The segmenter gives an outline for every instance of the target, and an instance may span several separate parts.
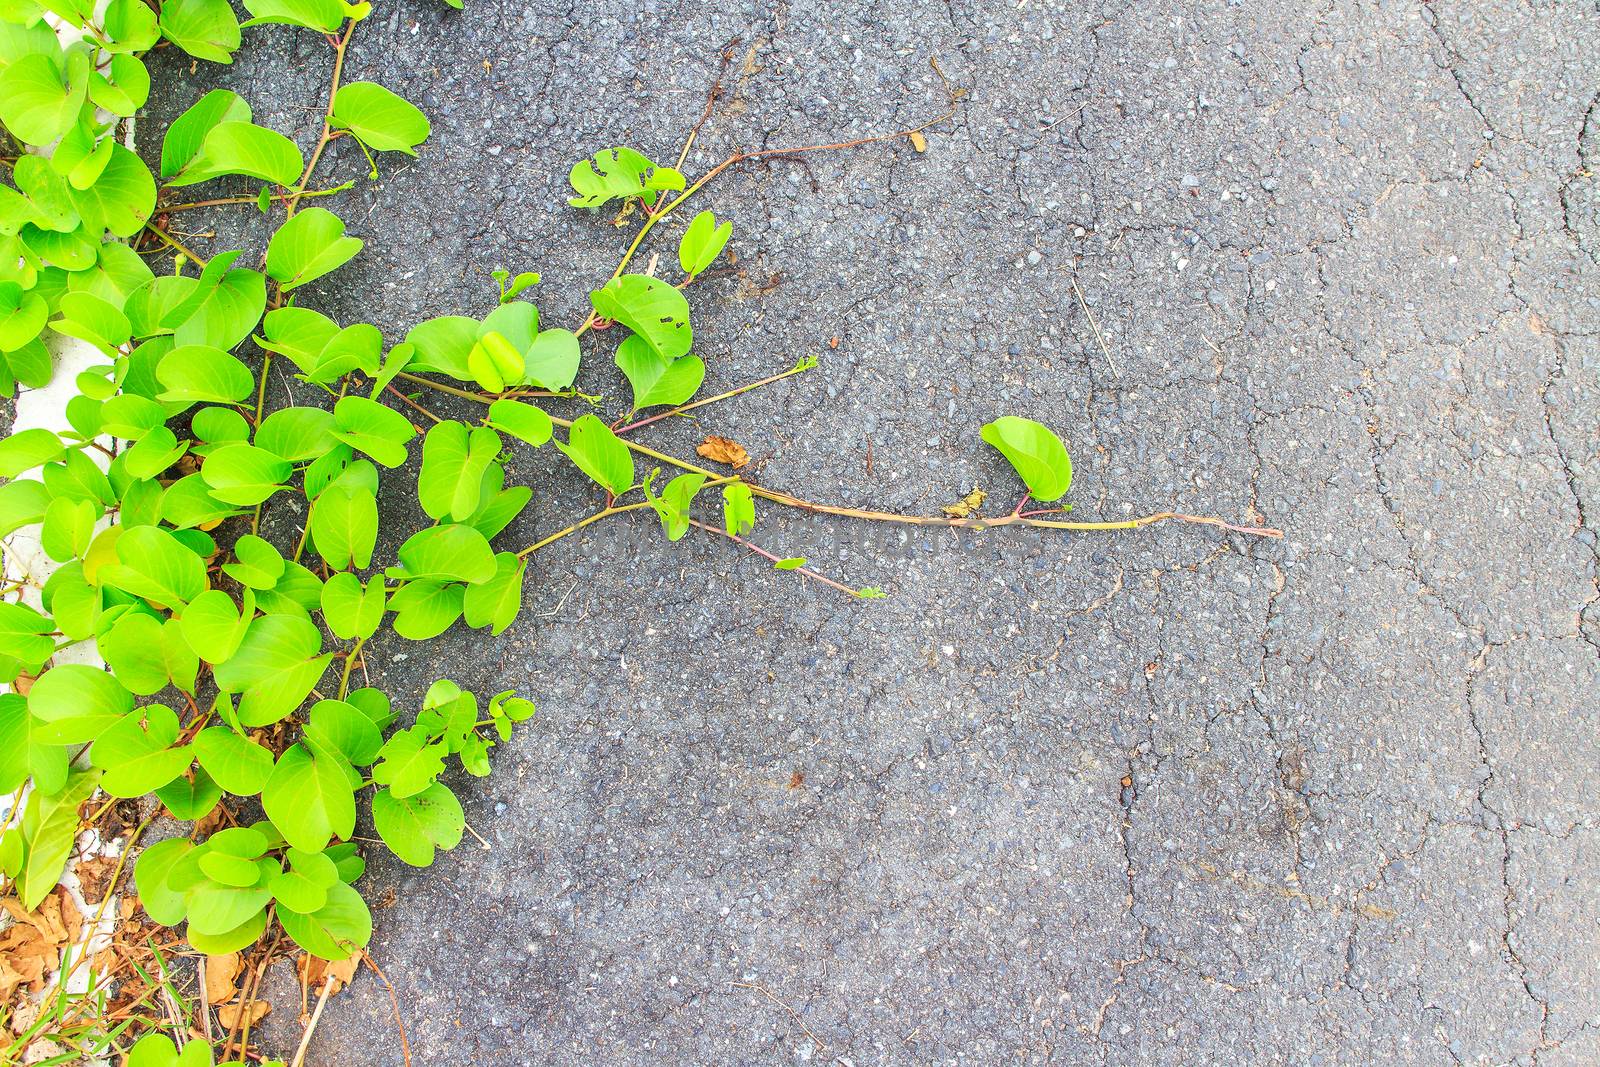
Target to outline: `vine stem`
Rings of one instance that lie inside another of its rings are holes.
[[[208,261],[189,248],[158,226],[147,222],[143,229],[153,234],[170,247],[185,256],[203,270]]]
[[[1247,535],[1281,539],[1284,531],[1271,527],[1237,525],[1219,518],[1168,511],[1158,512],[1126,520],[1102,521],[1048,520],[1027,512],[989,519],[979,517],[959,519],[942,516],[913,515],[823,504],[765,487],[741,478],[755,495],[774,503],[810,512],[866,520],[919,526],[982,530],[1015,525],[1082,532],[1132,530],[1168,521],[1209,526]],[[631,450],[688,472],[719,478],[716,472],[625,438],[618,438]],[[493,398],[433,381],[422,377],[403,373],[403,377],[429,387],[486,405],[493,402]],[[552,423],[570,429],[573,420],[551,415]]]
[[[335,59],[329,87],[328,100],[323,120],[321,133],[309,159],[296,191],[286,200],[286,217],[293,217],[302,197],[307,195],[307,186],[324,150],[333,137],[331,119],[334,108],[334,100],[340,85],[346,50],[357,21],[353,18],[347,22],[345,30],[334,45]]]
[[[156,214],[163,214],[218,206],[244,204],[259,204],[259,196],[234,196],[174,204],[158,207]],[[269,194],[268,200],[281,202],[293,199],[298,195],[308,198],[324,197],[344,191],[352,187],[354,183],[345,183],[332,188],[319,190],[305,190],[300,193],[291,193]]]
[[[342,673],[336,699],[343,700],[347,691],[353,667],[359,657],[365,642],[366,638],[358,638],[353,648],[346,659]]]
[[[712,403],[732,398],[758,388],[804,372],[811,367],[798,364],[788,370],[747,384],[717,395],[681,405],[649,417],[632,422],[614,429],[613,433],[622,434]]]
[[[625,505],[610,505],[546,537],[517,553],[519,558],[525,558],[542,548],[605,518],[615,515],[643,509],[650,506],[648,500]]]
[[[705,532],[724,537],[776,564],[782,561],[780,557],[740,536],[718,527],[690,518],[688,524]],[[856,598],[861,598],[861,594],[856,590],[804,566],[793,568],[798,573]]]

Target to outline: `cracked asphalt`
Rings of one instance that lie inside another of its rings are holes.
[[[853,604],[707,536],[668,545],[652,519],[624,518],[538,553],[519,624],[499,639],[453,634],[430,647],[375,641],[372,674],[411,707],[439,668],[484,693],[514,686],[541,704],[485,780],[453,779],[478,834],[424,873],[378,857],[363,888],[381,902],[372,952],[394,986],[417,1064],[1593,1064],[1600,1061],[1600,626],[1595,511],[1600,485],[1600,9],[1581,2],[1206,3],[469,3],[465,13],[418,1],[385,6],[357,30],[346,75],[377,78],[424,106],[434,134],[415,163],[385,156],[376,184],[348,143],[335,143],[328,173],[361,179],[339,207],[368,248],[306,302],[398,337],[420,318],[493,307],[492,268],[537,269],[544,322],[576,324],[628,235],[564,203],[567,168],[596,149],[627,143],[669,164],[701,112],[725,43],[739,37],[725,86],[685,165],[697,175],[734,149],[842,141],[917,124],[946,109],[939,69],[967,94],[919,155],[905,141],[736,167],[709,186],[704,204],[734,222],[735,267],[689,289],[711,393],[821,354],[819,369],[640,436],[685,456],[708,431],[742,441],[762,482],[827,502],[930,513],[979,484],[1005,510],[1017,486],[976,429],[1002,412],[1050,422],[1074,451],[1076,516],[1115,518],[1170,508],[1283,527],[1281,543],[1173,525],[1108,536],[933,532],[761,511],[758,543],[889,598]],[[232,68],[158,68],[168,111],[141,121],[141,147],[202,89],[226,84],[309,147],[332,57],[316,36],[259,28]],[[387,991],[366,974],[326,1007],[309,1063],[401,1064]],[[536,502],[501,543],[516,548],[596,506],[552,454],[521,452],[512,467]],[[270,975],[268,1037],[292,1051],[298,993],[285,968]],[[600,334],[580,382],[613,398],[626,395]],[[265,224],[248,208],[194,226],[261,241]],[[385,521],[398,537],[427,520],[395,491]],[[671,276],[677,225],[648,250]],[[292,540],[299,517],[282,508],[267,529]],[[277,403],[306,388],[274,376]]]

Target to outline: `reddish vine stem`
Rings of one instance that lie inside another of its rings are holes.
[[[782,558],[740,536],[718,527],[691,518],[687,521],[692,526],[708,533],[726,538],[774,563],[782,562]],[[793,568],[795,572],[856,598],[861,598],[862,594],[857,590],[834,580],[804,566]]]

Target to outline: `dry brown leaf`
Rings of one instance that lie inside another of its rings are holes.
[[[204,975],[207,996],[213,1005],[222,1005],[232,1000],[238,993],[236,981],[243,968],[243,964],[239,954],[235,952],[221,955],[210,955],[206,957]]]
[[[726,464],[737,470],[746,466],[750,460],[749,454],[741,445],[731,439],[711,434],[696,449],[698,455],[714,462]]]
[[[330,962],[303,953],[295,962],[302,983],[306,988],[320,993],[322,987],[325,983],[330,984],[330,995],[336,994],[351,982],[361,963],[359,956],[353,956],[343,961]]]
[[[971,517],[978,513],[986,499],[986,492],[978,487],[974,487],[971,492],[957,502],[952,504],[943,506],[942,510],[945,516],[954,519],[963,519]]]
[[[74,869],[84,901],[89,904],[101,901],[110,885],[111,874],[117,869],[117,859],[110,856],[95,856],[80,861]]]
[[[917,131],[912,131],[908,135],[912,145],[916,152],[923,153],[927,151],[927,144],[926,139],[923,134]]]
[[[231,1031],[242,1025],[244,1006],[239,1004],[227,1004],[217,1010],[218,1019],[222,1026]],[[257,999],[251,1002],[249,1010],[249,1023],[252,1027],[271,1011],[271,1005],[265,1000]]]

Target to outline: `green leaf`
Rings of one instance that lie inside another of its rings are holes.
[[[335,437],[387,467],[394,468],[405,462],[407,455],[407,445],[417,432],[404,416],[371,399],[357,396],[345,396],[335,406],[334,412],[336,423]]]
[[[292,463],[262,448],[245,444],[228,444],[218,448],[208,456],[200,472],[213,497],[222,502],[242,507],[253,507],[284,488],[293,471]]]
[[[354,706],[341,700],[321,700],[311,708],[310,721],[304,732],[305,740],[317,751],[315,745],[338,753],[355,767],[368,767],[377,757],[384,741],[379,729],[365,713]]]
[[[474,528],[463,524],[445,524],[419,531],[404,542],[398,552],[399,560],[410,578],[428,580],[450,580],[472,583],[486,582],[495,576],[496,570],[494,554],[486,538]]]
[[[274,765],[271,752],[263,746],[224,727],[211,727],[201,731],[194,739],[193,748],[199,763],[224,790],[237,796],[253,796],[261,791],[271,774]]]
[[[131,336],[131,327],[127,318],[117,307],[94,295],[82,292],[65,294],[61,299],[59,311],[63,317],[50,323],[52,330],[65,335],[75,337],[99,348],[107,355],[114,357]]]
[[[237,509],[219,501],[212,496],[201,474],[197,473],[180,479],[167,488],[161,499],[159,513],[160,520],[182,529],[213,523],[237,513]]]
[[[0,69],[0,120],[21,140],[35,146],[48,145],[66,132],[76,119],[85,98],[90,70],[89,57],[81,50],[73,50],[64,57],[40,53],[25,56]]]
[[[724,510],[724,523],[727,533],[737,536],[753,529],[755,522],[755,512],[752,492],[745,482],[731,482],[723,486]]]
[[[351,784],[344,770],[333,757],[313,755],[304,745],[295,744],[282,755],[262,792],[263,809],[274,825],[294,847],[313,852],[321,852],[333,837],[349,838],[354,831],[355,807]]]
[[[221,789],[203,768],[195,768],[189,776],[181,777],[155,791],[155,795],[175,818],[186,821],[200,820],[215,809],[221,798]]]
[[[679,260],[682,271],[692,279],[708,268],[725,247],[731,235],[732,227],[730,221],[718,225],[712,211],[706,210],[697,214],[680,240],[679,249]]]
[[[168,531],[153,525],[124,528],[116,543],[117,563],[100,568],[99,579],[160,606],[177,609],[183,606],[209,588],[204,561]]]
[[[329,892],[340,880],[337,865],[324,853],[291,848],[284,854],[290,866],[269,880],[268,887],[280,906],[298,915],[307,915],[317,912],[326,905]]]
[[[191,926],[186,933],[190,946],[199,952],[208,955],[225,955],[239,951],[258,941],[264,933],[267,925],[267,912],[263,909],[233,929],[220,934],[202,933]],[[191,1050],[208,1048],[204,1043],[192,1041],[184,1050],[174,1067],[205,1067],[205,1061],[198,1058],[198,1054],[191,1055]]]
[[[403,861],[413,866],[424,867],[431,865],[437,848],[452,849],[460,842],[465,825],[464,812],[455,795],[443,784],[435,782],[417,794],[402,798],[395,797],[391,789],[379,789],[374,793],[372,805],[374,826],[392,852]]]
[[[54,654],[56,641],[48,635],[56,628],[52,621],[25,604],[0,603],[0,657],[7,657],[34,671]]]
[[[33,469],[58,458],[64,452],[61,440],[56,434],[46,429],[33,428],[15,432],[0,441],[0,478],[10,479],[25,471]]]
[[[139,232],[151,217],[156,197],[155,181],[144,162],[132,151],[113,141],[104,168],[93,184],[83,189],[72,188],[71,195],[75,208],[91,229],[104,229],[119,237],[128,237]]]
[[[173,121],[163,140],[160,168],[161,177],[166,178],[177,173],[189,164],[199,152],[206,136],[212,128],[224,122],[250,122],[252,115],[249,105],[237,94],[225,89],[215,89],[208,92]],[[130,0],[137,4],[140,0]]]
[[[344,640],[369,638],[376,632],[382,621],[386,605],[383,578],[375,577],[365,587],[353,573],[341,572],[330,577],[323,587],[321,598],[321,608],[329,630],[336,636]]]
[[[58,497],[52,501],[46,513],[40,534],[41,545],[49,557],[57,562],[65,562],[84,555],[95,532],[95,525],[103,511],[96,501]]]
[[[44,298],[35,292],[25,292],[16,282],[4,281],[0,283],[0,351],[14,351],[28,344],[38,337],[49,316],[49,307]]]
[[[186,914],[186,905],[182,893],[168,887],[168,878],[174,867],[194,849],[193,843],[180,836],[157,842],[146,847],[141,851],[134,868],[135,885],[140,902],[152,919],[163,925],[172,926],[183,920]]]
[[[107,6],[101,21],[102,28],[109,42],[108,49],[114,52],[140,52],[148,50],[158,39],[159,34],[155,12],[140,0],[112,0]]]
[[[189,932],[193,934],[215,936],[226,935],[248,922],[265,908],[271,899],[270,891],[261,883],[269,875],[265,869],[272,861],[253,863],[242,861],[255,870],[256,882],[245,886],[230,885],[207,877],[187,894]]]
[[[137,695],[149,696],[164,688],[171,680],[175,669],[186,675],[193,675],[180,658],[175,664],[169,662],[162,621],[153,615],[137,611],[123,613],[98,639],[99,650],[120,683]],[[179,643],[190,659],[195,657],[179,639]]]
[[[180,444],[172,431],[163,426],[155,426],[123,454],[125,473],[136,479],[148,481],[165,472],[188,451],[188,441]]]
[[[255,436],[255,444],[292,463],[304,462],[324,455],[339,444],[333,435],[335,420],[331,413],[319,408],[292,406],[275,410],[264,418]]]
[[[91,73],[88,94],[91,102],[119,117],[132,117],[148,100],[150,89],[150,75],[142,61],[133,55],[119,54],[111,56],[108,72],[100,68]]]
[[[370,565],[378,531],[379,515],[375,495],[365,488],[337,485],[327,488],[314,502],[310,519],[311,536],[317,551],[332,569],[342,570],[352,565],[364,569]]]
[[[193,760],[190,746],[172,747],[179,734],[179,722],[175,713],[161,705],[150,705],[129,714],[102,734],[95,742],[90,754],[92,765],[105,771],[99,786],[109,795],[124,798],[137,798],[168,784],[187,770]]]
[[[241,37],[237,20],[227,0],[165,0],[161,5],[159,23],[162,34],[192,56],[223,64],[231,64],[232,54],[240,47]]]
[[[647,485],[645,491],[652,508],[657,514],[670,541],[678,541],[685,535],[689,527],[689,510],[691,502],[703,485],[707,476],[701,473],[688,473],[672,478],[659,497],[653,495]]]
[[[705,373],[705,365],[698,356],[688,355],[669,361],[657,355],[639,334],[625,338],[618,349],[614,360],[629,381],[633,392],[633,411],[656,405],[676,406],[687,402],[701,386]]]
[[[57,883],[70,855],[79,824],[77,808],[93,793],[100,775],[98,771],[71,773],[62,791],[47,796],[37,790],[31,793],[20,826],[21,837],[25,848],[24,860],[14,880],[14,888],[25,910],[34,911]]]
[[[279,228],[268,243],[267,272],[286,292],[331,272],[354,257],[364,244],[361,240],[346,236],[344,222],[337,216],[323,208],[312,207],[301,210]]]
[[[570,206],[598,208],[614,199],[638,196],[648,205],[653,205],[660,190],[682,190],[685,186],[684,176],[675,169],[657,166],[639,152],[624,146],[600,151],[591,160],[583,160],[574,165],[569,174],[569,179],[576,195],[568,200]]]
[[[322,646],[321,632],[307,618],[285,614],[272,614],[253,619],[236,654],[213,670],[216,682],[221,692],[242,694],[239,709],[239,720],[250,727],[271,725],[294,711],[322,678],[332,654],[317,655]]]
[[[447,420],[433,425],[424,441],[417,493],[424,510],[432,519],[465,519],[478,508],[484,473],[498,455],[501,448],[501,438],[487,426],[469,429],[459,421]]]
[[[370,912],[358,892],[342,882],[337,882],[327,888],[327,901],[322,908],[309,915],[302,915],[290,910],[279,912],[279,919],[285,931],[302,948],[312,955],[331,961],[343,960],[359,952],[370,940],[372,928]]]
[[[619,496],[633,486],[634,467],[631,453],[623,442],[594,414],[585,414],[571,424],[568,442],[555,441],[556,446],[582,471],[603,488]]]
[[[254,376],[241,361],[220,349],[207,345],[186,345],[174,348],[156,365],[156,377],[164,388],[158,399],[167,402],[189,404],[197,402],[238,403],[250,395],[255,385]]]
[[[421,793],[430,786],[443,771],[447,746],[442,742],[434,742],[418,727],[395,732],[383,745],[378,763],[373,768],[372,775],[374,782],[381,786],[387,786],[394,799],[404,799]]]
[[[550,441],[553,431],[553,423],[549,415],[540,408],[530,403],[513,399],[501,399],[490,405],[488,417],[490,425],[536,447]]]
[[[472,380],[467,364],[468,357],[478,338],[481,324],[476,320],[462,316],[442,316],[419,323],[406,334],[405,342],[414,345],[416,355],[412,362],[413,371],[442,373],[461,380]]]
[[[29,712],[26,698],[12,693],[0,694],[0,791],[15,792],[23,783],[31,778],[36,789],[46,795],[59,791],[68,780],[68,749],[64,746],[46,743],[39,735],[39,721]]]
[[[526,383],[540,388],[557,391],[567,389],[574,382],[580,366],[581,354],[578,338],[571,331],[560,328],[539,330],[532,343],[524,352],[524,378]]]
[[[475,627],[491,626],[493,635],[499,635],[514,621],[520,609],[524,576],[528,562],[510,551],[495,554],[496,571],[487,582],[471,585],[466,589],[463,600],[463,614],[468,626]]]
[[[236,541],[233,550],[236,562],[224,565],[223,572],[245,587],[258,590],[272,589],[285,572],[286,562],[280,552],[269,542],[255,534],[244,534]]]
[[[591,303],[599,316],[622,324],[644,339],[652,351],[665,360],[673,360],[687,353],[692,345],[693,333],[688,321],[689,311],[686,299],[680,290],[670,284],[646,275],[624,274],[591,293]]]
[[[1033,420],[1012,416],[1003,416],[982,427],[981,438],[997,449],[1009,460],[1033,498],[1045,503],[1057,501],[1069,490],[1072,479],[1072,466],[1067,450],[1061,441],[1049,428]]]
[[[344,84],[335,92],[330,120],[331,126],[348,129],[371,149],[399,151],[415,157],[415,147],[427,138],[430,132],[430,125],[423,113],[408,101],[380,85],[370,82],[357,81]]]
[[[406,639],[417,641],[431,639],[443,632],[461,616],[463,609],[464,590],[460,585],[439,583],[431,581],[411,581],[390,597],[389,609],[397,614],[392,624],[395,632]]]
[[[350,16],[354,7],[369,8],[368,4],[350,5],[337,0],[246,0],[245,6],[252,16],[242,24],[247,27],[262,24],[284,24],[331,33],[339,29],[345,18]]]
[[[247,121],[224,121],[211,128],[205,135],[199,151],[184,170],[166,182],[167,187],[186,187],[226,175],[242,175],[285,187],[298,184],[304,162],[298,146],[282,134]]]
[[[254,596],[249,590],[245,592],[246,611],[243,615],[227,593],[214,589],[199,594],[191,601],[179,621],[185,639],[201,658],[212,665],[224,662],[232,657],[242,641],[249,626],[254,608]]]

